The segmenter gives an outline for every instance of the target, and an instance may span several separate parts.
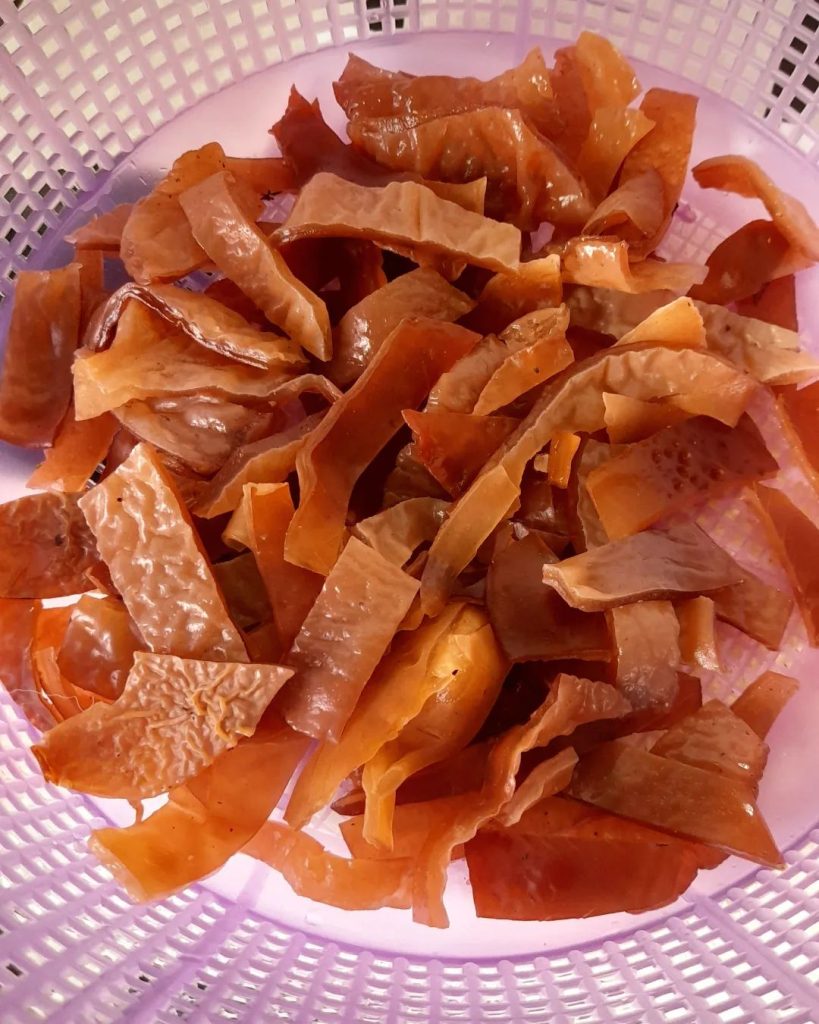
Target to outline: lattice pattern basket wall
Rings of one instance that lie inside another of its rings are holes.
[[[5,696],[0,694],[0,1023],[50,1021],[77,1024],[266,1021],[373,1024],[431,1021],[656,1024],[815,1024],[819,1019],[819,813],[814,785],[819,769],[813,723],[819,723],[819,698],[811,689],[819,665],[796,624],[776,664],[801,676],[798,702],[772,737],[772,774],[762,802],[786,851],[787,869],[779,874],[729,863],[673,907],[650,915],[551,925],[514,926],[471,919],[464,885],[450,933],[423,933],[390,910],[358,916],[311,906],[247,865],[151,906],[133,906],[84,846],[90,828],[124,812],[44,785],[26,748],[34,735]],[[637,61],[643,83],[693,88],[701,96],[697,158],[731,150],[753,155],[816,213],[819,154],[819,2],[811,0],[328,0],[0,0],[0,335],[7,322],[13,278],[21,268],[57,265],[69,254],[61,236],[89,214],[140,194],[182,149],[216,138],[238,156],[274,152],[266,129],[281,108],[291,81],[330,108],[329,85],[351,47],[390,67],[489,75],[518,59],[536,41],[549,52],[587,27],[607,35]],[[702,258],[720,237],[747,218],[747,207],[689,188],[667,255]],[[21,493],[32,458],[0,452],[0,499]],[[719,539],[741,551],[748,535],[741,516],[717,506],[713,524]],[[809,343],[816,343],[817,277],[806,275],[799,300]],[[742,683],[773,661],[738,645],[729,649]]]

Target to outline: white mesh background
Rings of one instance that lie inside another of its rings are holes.
[[[175,1024],[178,1020],[392,1024],[426,1021],[658,1024],[816,1024],[819,1014],[819,831],[812,832],[787,851],[785,872],[756,871],[744,885],[708,899],[691,893],[685,909],[644,930],[538,957],[473,962],[388,956],[290,931],[199,886],[149,908],[131,906],[84,846],[96,812],[80,797],[45,787],[28,753],[31,733],[4,696],[0,698],[0,1022]],[[472,29],[569,41],[584,26],[608,35],[629,54],[714,89],[779,134],[812,164],[819,162],[819,108],[816,104],[819,4],[808,0],[622,0],[610,3],[567,0],[221,0],[0,0],[0,303],[8,296],[15,271],[48,259],[47,249],[82,194],[98,187],[126,153],[174,115],[235,81],[301,54],[378,35]],[[676,244],[690,256],[709,252],[717,226],[701,218]],[[718,526],[737,543],[742,531],[723,518]]]

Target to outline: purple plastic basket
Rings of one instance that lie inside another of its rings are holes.
[[[804,685],[771,735],[772,754],[760,801],[786,857],[787,869],[775,874],[734,859],[701,877],[678,904],[652,914],[549,924],[476,921],[462,866],[454,868],[447,899],[453,926],[444,932],[420,928],[398,911],[347,913],[296,898],[278,876],[240,856],[209,880],[160,903],[135,907],[85,847],[91,827],[133,820],[127,804],[89,800],[44,784],[27,749],[34,734],[0,690],[0,1024],[48,1020],[67,1024],[286,1021],[316,1024],[409,1024],[417,1021],[726,1024],[806,1024],[819,1020],[819,809],[814,782],[819,776],[817,657],[795,616],[780,656],[771,655],[727,630],[720,636],[735,691],[768,666],[797,674]],[[387,67],[488,77],[519,59],[536,42],[547,54],[586,27],[607,35],[634,59],[643,84],[694,90],[701,98],[693,161],[730,151],[750,155],[818,214],[819,109],[816,104],[819,6],[810,0],[391,0],[1,0],[0,34],[0,335],[7,323],[14,270],[60,264],[71,253],[61,237],[90,213],[142,195],[179,152],[215,138],[236,156],[274,153],[267,128],[283,108],[291,81],[332,111],[331,86],[351,48]],[[688,185],[664,252],[670,257],[702,259],[723,235],[758,213],[749,203]],[[748,515],[726,501],[709,509],[709,529],[738,556],[776,582],[778,569],[763,552]],[[0,500],[19,495],[36,458],[4,447],[0,455]],[[806,344],[817,351],[818,273],[801,277],[799,297]],[[329,811],[314,832],[331,845],[338,842]],[[805,505],[817,499],[804,487]]]

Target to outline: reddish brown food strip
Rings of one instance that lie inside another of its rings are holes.
[[[317,902],[350,910],[372,910],[384,907],[409,908],[411,901],[412,861],[397,859],[374,862],[370,860],[347,859],[328,852],[314,839],[300,831],[278,822],[267,821],[242,851],[278,870],[298,895]]]
[[[465,845],[470,881],[477,916],[483,918],[544,921],[579,918],[622,912],[639,913],[667,905],[683,893],[695,878],[698,866],[694,853],[681,844],[673,844],[658,833],[654,843],[569,835],[531,835],[513,831],[483,831]]]
[[[231,620],[183,503],[154,451],[140,443],[120,467],[81,499],[80,504],[113,580],[149,649],[158,653],[170,653],[185,657],[242,662],[248,659],[240,633]]]
[[[275,485],[249,485],[245,492],[249,505],[248,541],[266,589],[272,612],[272,616],[281,652],[288,652],[321,590],[324,580],[321,576],[288,562],[284,556],[285,535],[295,512],[289,486],[285,483]]]
[[[268,435],[283,418],[275,408],[259,409],[209,396],[183,395],[134,400],[114,411],[113,418],[140,440],[146,441],[177,459],[192,472],[209,476],[218,472],[237,448]]]
[[[301,419],[286,429],[235,448],[228,459],[211,480],[197,488],[192,505],[196,514],[204,518],[212,518],[235,509],[242,499],[243,487],[249,483],[281,483],[296,469],[298,455],[305,446],[310,435],[319,425],[322,414],[314,414]]]
[[[562,298],[562,288],[560,258],[554,254],[545,257],[524,261],[513,271],[502,271],[492,276],[481,289],[475,309],[463,319],[466,325],[482,333],[502,332],[524,315],[542,309],[550,309],[560,305]]]
[[[518,425],[518,420],[503,416],[485,416],[440,410],[420,412],[406,410],[403,418],[413,432],[413,456],[424,465],[447,492],[453,496],[461,494],[490,457]]]
[[[191,337],[194,341],[232,360],[263,368],[303,364],[304,356],[296,342],[267,330],[261,330],[247,321],[243,316],[206,293],[193,292],[171,285],[139,286],[127,283],[112,298],[113,303],[118,295],[126,302],[130,297],[143,303]]]
[[[273,192],[292,186],[291,176],[280,160],[273,158],[252,159],[226,157],[219,143],[211,142],[197,149],[183,153],[174,163],[169,173],[157,184],[152,192],[135,203],[123,227],[119,254],[130,276],[139,284],[174,280],[195,270],[206,262],[207,256],[194,236],[187,218],[180,204],[181,194],[213,175],[224,172],[231,173],[240,179],[245,203],[255,214],[261,212],[260,196],[269,191]]]
[[[222,272],[236,283],[253,303],[261,309],[270,322],[282,328],[292,340],[322,360],[329,359],[332,353],[329,318],[324,303],[292,274],[284,260],[254,223],[228,175],[220,172],[208,178],[182,194],[179,200],[195,237],[204,250]]]
[[[253,554],[248,550],[234,557],[215,562],[212,567],[213,574],[218,586],[222,593],[231,618],[238,627],[245,631],[270,622],[272,612],[266,589]],[[250,659],[254,660],[272,660],[270,659]]]
[[[552,551],[535,531],[520,539],[509,538],[507,544],[497,543],[487,576],[487,606],[495,633],[507,657],[512,661],[547,660],[574,658],[591,661],[608,660],[610,656],[610,642],[604,618],[600,614],[580,612],[566,604],[552,588],[544,586],[542,580],[543,564],[556,560]]]
[[[730,624],[772,650],[779,650],[795,603],[790,595],[776,589],[765,583],[748,570],[744,570],[744,579],[739,583],[711,592],[717,618]]]
[[[698,264],[664,262],[646,259],[638,263],[629,263],[630,249],[626,242],[590,236],[581,236],[568,242],[563,249],[563,279],[565,283],[611,289],[636,294],[664,289],[677,293],[687,293],[691,287],[704,279],[707,270]]]
[[[110,597],[98,598],[84,595],[72,608],[58,654],[58,665],[61,672],[69,681],[103,697],[115,699],[121,694],[134,659],[135,651],[144,649],[144,642],[124,605],[120,600]]]
[[[447,115],[487,107],[505,107],[522,110],[541,130],[554,123],[555,111],[550,75],[540,50],[534,47],[520,64],[487,81],[469,77],[454,77],[442,75],[418,76],[385,70],[374,66],[356,55],[349,55],[343,74],[333,84],[334,96],[351,122],[376,117],[397,118],[405,128]]]
[[[454,602],[436,619],[423,623],[418,629],[399,636],[375,672],[337,743],[323,741],[312,755],[299,776],[286,811],[286,819],[293,827],[302,827],[316,812],[329,803],[342,781],[376,754],[381,746],[395,739],[406,724],[420,713],[427,699],[448,683],[461,638],[478,613],[465,609],[461,603]]]
[[[808,474],[815,482],[819,480],[819,436],[817,436],[816,425],[819,421],[819,381],[800,388],[789,386],[778,389],[776,399],[781,418],[795,452],[799,458]]]
[[[663,219],[664,196],[662,179],[656,170],[651,169],[627,180],[600,202],[592,215],[583,228],[583,235],[613,235],[631,243],[638,242],[656,231]]]
[[[35,621],[39,608],[39,601],[16,599],[0,599],[0,682],[31,724],[40,729],[48,729],[53,723],[52,716],[46,711],[37,694],[31,663],[31,647],[34,636]]]
[[[46,450],[43,461],[35,470],[27,482],[27,487],[71,493],[78,493],[84,490],[97,467],[104,461],[118,427],[118,423],[115,417],[107,413],[89,420],[76,421],[72,404],[69,409],[56,435],[53,447]]]
[[[513,795],[522,754],[538,746],[544,746],[557,736],[568,735],[578,726],[586,722],[619,717],[629,710],[628,703],[609,685],[561,674],[557,679],[548,697],[523,725],[511,729],[498,738],[491,750],[481,791],[465,801],[463,807],[452,823],[429,838],[417,862],[413,895],[413,919],[432,926],[446,927],[447,918],[442,899],[445,883],[445,873],[454,845],[471,840],[480,827],[495,817]]]
[[[168,655],[137,652],[122,694],[111,704],[99,703],[48,732],[32,749],[47,780],[92,795],[138,799],[160,794],[198,774],[243,737],[251,736],[264,710],[285,681],[293,675],[292,670],[281,666],[234,664],[183,659]]]
[[[809,643],[813,646],[819,645],[819,530],[813,522],[791,502],[782,491],[760,485],[755,488],[757,504],[769,542],[781,561],[788,575],[807,631]]]
[[[78,264],[72,264],[64,268],[47,271],[23,271],[17,276],[13,309],[6,340],[0,384],[0,439],[25,447],[49,447],[68,408],[71,397],[71,363],[79,338],[80,308],[80,277]]]
[[[94,851],[133,897],[142,901],[166,896],[218,869],[258,831],[275,807],[307,747],[307,739],[272,719],[269,724],[263,720],[253,737],[230,750],[185,785],[171,790],[168,802],[143,821],[126,828],[106,828],[94,831],[91,844]]]
[[[744,225],[717,245],[707,259],[708,274],[703,282],[693,287],[690,294],[693,298],[710,303],[726,304],[749,298],[756,293],[767,283],[778,277],[790,266],[788,242],[772,222],[764,220],[756,220]]]
[[[594,111],[588,130],[577,157],[577,167],[593,198],[598,201],[605,197],[626,155],[653,127],[653,122],[640,110],[607,104]]]
[[[710,158],[697,165],[691,172],[701,188],[716,188],[750,198],[758,198],[763,202],[778,229],[795,250],[812,262],[819,260],[819,230],[802,203],[779,189],[754,161],[745,156],[730,155]]]
[[[616,394],[604,393],[603,398],[605,406],[605,423],[610,441],[614,444],[642,441],[661,430],[681,422],[689,417],[689,413],[673,403],[673,398],[651,402]]]
[[[65,236],[65,240],[71,244],[77,249],[87,249],[119,254],[122,232],[132,210],[132,204],[127,203],[118,205],[108,212],[100,214]]]
[[[272,398],[287,381],[290,371],[282,367],[267,369],[245,365],[226,358],[192,341],[188,335],[171,325],[140,303],[130,302],[118,317],[113,345],[104,351],[80,354],[73,364],[75,412],[77,420],[84,420],[118,408],[131,400],[176,397],[181,394],[214,395],[229,399],[249,399],[257,402]]]
[[[656,309],[630,330],[619,338],[617,345],[634,344],[641,342],[649,342],[677,347],[703,347],[706,343],[706,335],[702,313],[690,298],[680,297]]]
[[[632,818],[682,837],[690,838],[768,866],[780,866],[782,860],[768,829],[746,786],[710,771],[672,760],[630,746],[622,741],[613,741],[584,756],[575,770],[569,791],[572,796],[613,813]]]
[[[571,606],[592,612],[641,600],[714,590],[742,581],[742,569],[699,528],[692,524],[670,528],[666,531],[645,531],[554,564],[544,566],[543,577]]]
[[[464,328],[433,320],[405,319],[391,334],[355,385],[332,407],[299,454],[297,464],[301,496],[299,506],[288,531],[286,553],[289,561],[326,574],[335,562],[343,538],[347,507],[354,484],[363,471],[401,426],[403,410],[415,408],[429,392],[436,379],[476,344],[478,337]]]
[[[156,186],[154,190],[134,204],[122,230],[119,255],[129,275],[140,285],[158,281],[172,281],[195,270],[206,262],[207,257],[193,236],[187,219],[179,203],[179,194],[225,167],[224,151],[216,142],[182,154],[174,163],[169,173]]]
[[[691,95],[654,87],[646,92],[639,109],[655,126],[635,145],[626,158],[620,173],[621,185],[649,170],[657,170],[662,180],[664,199],[662,220],[655,231],[634,246],[635,256],[642,257],[652,252],[666,231],[681,193],[688,165],[692,142],[697,104],[697,98]]]
[[[391,641],[418,590],[418,583],[356,538],[351,538],[330,572],[321,591],[293,643],[286,662],[295,670],[296,676],[283,692],[280,703],[286,720],[294,728],[309,735],[337,741],[363,689]]]
[[[758,292],[736,304],[737,312],[744,316],[757,319],[796,332],[799,326],[797,312],[795,278],[793,273],[768,282]]]
[[[449,502],[429,497],[419,497],[401,501],[369,518],[359,521],[353,528],[353,533],[366,542],[388,560],[403,567],[420,545],[433,539],[449,507]]]
[[[458,320],[473,308],[474,303],[469,297],[452,286],[431,267],[422,267],[397,278],[370,294],[346,312],[334,330],[334,357],[326,372],[340,386],[346,386],[358,379],[390,333],[405,316],[422,316],[448,321]]]
[[[714,593],[712,597],[698,596],[682,602],[676,608],[680,629],[680,651],[682,659],[688,666],[698,666],[707,671],[720,671],[721,667],[718,654],[715,630],[716,610]]]
[[[618,381],[618,391],[646,400],[675,394],[698,411],[734,426],[756,388],[755,382],[723,360],[699,349],[625,348],[602,352],[567,372],[544,392],[518,430],[480,473],[466,493],[455,504],[432,545],[422,581],[422,601],[426,610],[437,609],[461,571],[467,566],[489,534],[499,524],[518,495],[518,485],[527,464],[559,429],[590,432],[601,429],[606,419],[602,392],[611,390],[614,379]]]
[[[393,125],[378,118],[355,121],[347,127],[354,144],[380,163],[396,171],[411,171],[423,177],[461,183],[481,176],[487,179],[486,213],[507,220],[523,229],[532,229],[546,219],[558,224],[581,225],[591,213],[591,206],[584,186],[555,147],[532,128],[519,111],[493,107],[440,117],[411,128]]]
[[[535,766],[522,782],[517,783],[514,794],[497,815],[495,820],[501,825],[508,826],[516,824],[527,810],[543,799],[547,799],[567,787],[578,759],[577,755],[571,747],[566,747],[557,754]]]
[[[368,860],[387,860],[417,857],[430,834],[451,819],[460,802],[460,796],[449,796],[413,803],[401,804],[395,808],[393,818],[393,844],[391,849],[385,849],[366,840],[363,835],[364,819],[360,813],[340,823],[340,830],[345,842],[353,857]],[[453,860],[463,856],[463,850],[453,852]]]
[[[720,701],[712,699],[690,716],[675,724],[660,737],[651,749],[654,754],[713,772],[747,785],[755,790],[764,770],[768,755],[768,747],[750,726],[730,708]]]
[[[474,738],[498,696],[508,665],[499,647],[485,613],[476,607],[467,607],[455,623],[435,659],[436,674],[441,684],[428,698],[418,714],[404,725],[397,736],[382,745],[363,767],[362,784],[366,795],[364,837],[370,842],[388,849],[392,844],[392,818],[399,787],[419,771],[456,754]]]
[[[580,444],[580,437],[576,434],[566,431],[560,431],[550,441],[548,457],[548,478],[551,485],[565,490],[568,486],[573,460]]]
[[[672,604],[668,601],[646,600],[610,609],[609,625],[616,658],[615,684],[636,711],[668,709],[673,703],[678,693],[678,669],[680,665],[679,624]]]
[[[741,485],[772,476],[779,468],[750,417],[744,416],[733,430],[709,418],[697,417],[666,428],[616,454],[589,474],[586,485],[608,536],[612,539],[622,538],[654,524],[662,518],[692,503],[702,501]]]
[[[474,411],[474,407],[481,393],[495,371],[509,355],[507,347],[496,337],[490,334],[480,339],[472,350],[455,362],[452,369],[443,373],[431,390],[425,407],[427,411],[440,408],[456,412],[469,413]]]
[[[794,678],[770,671],[764,673],[748,686],[732,704],[732,711],[743,721],[761,738],[765,738],[783,709],[798,690],[798,683]]]
[[[48,598],[70,595],[93,589],[93,584],[86,574],[100,563],[93,534],[87,527],[76,495],[49,492],[28,496],[0,505],[0,598]]]
[[[544,309],[527,314],[507,327],[500,337],[510,352],[485,384],[474,406],[475,413],[491,413],[511,403],[534,388],[544,384],[574,361],[574,354],[565,336],[568,320],[564,306],[554,309]]]
[[[284,242],[303,237],[367,237],[385,246],[396,245],[413,247],[432,254],[460,259],[496,271],[514,269],[519,265],[520,232],[511,225],[492,220],[439,197],[427,187],[412,181],[394,182],[381,188],[360,186],[324,172],[315,176],[302,190],[289,216],[277,233],[278,240]]]
[[[735,313],[722,306],[698,301],[694,304],[702,317],[706,332],[706,343],[711,350],[722,355],[763,383],[774,384],[797,383],[816,376],[818,364],[812,355],[800,350],[799,337],[794,330]],[[591,327],[621,337],[670,300],[670,292],[631,295],[607,288],[574,288],[567,298],[573,322],[587,328]]]

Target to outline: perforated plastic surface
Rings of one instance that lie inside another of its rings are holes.
[[[105,819],[129,821],[124,809],[45,787],[26,748],[34,735],[4,695],[0,695],[0,1023],[44,1020],[70,1022],[274,1021],[375,1024],[421,1021],[518,1022],[807,1024],[819,1021],[819,809],[814,782],[819,775],[817,660],[794,619],[782,654],[775,658],[726,629],[721,638],[738,687],[772,662],[801,676],[803,691],[770,738],[773,752],[761,802],[787,855],[785,872],[759,871],[735,860],[700,878],[684,900],[660,913],[551,925],[475,922],[466,885],[454,878],[449,933],[421,931],[396,912],[353,914],[320,908],[291,896],[281,881],[242,858],[209,881],[161,903],[134,907],[84,847],[88,830]],[[696,158],[731,150],[751,154],[817,211],[819,5],[809,0],[615,0],[404,0],[67,0],[0,0],[0,333],[4,330],[15,270],[57,264],[68,254],[60,236],[88,213],[138,195],[182,149],[215,138],[237,155],[273,152],[266,129],[282,106],[291,80],[329,106],[329,86],[351,45],[387,66],[488,75],[518,59],[535,40],[548,52],[586,27],[608,35],[638,62],[642,83],[694,88],[701,96]],[[750,217],[748,205],[688,187],[666,254],[701,259],[721,236]],[[720,541],[775,581],[778,569],[758,551],[753,525],[742,505],[722,503],[708,511],[708,524]],[[0,454],[0,499],[19,494],[33,458],[5,448]],[[800,304],[809,342],[817,346],[816,272],[800,284]]]

